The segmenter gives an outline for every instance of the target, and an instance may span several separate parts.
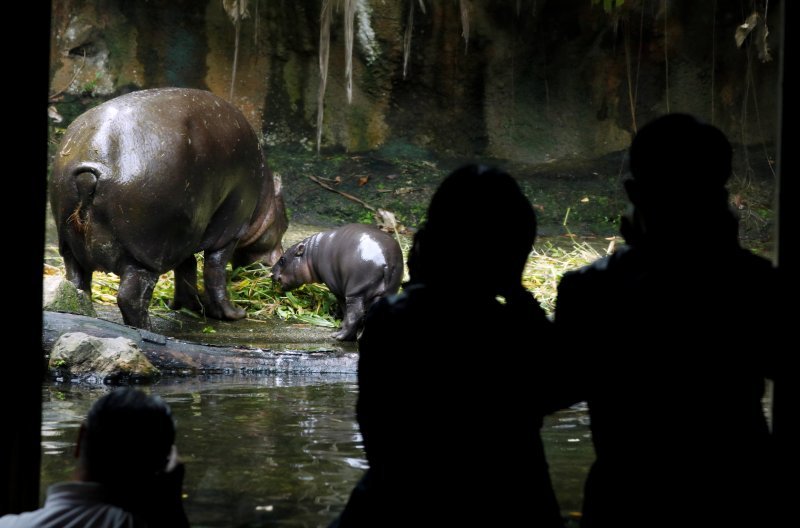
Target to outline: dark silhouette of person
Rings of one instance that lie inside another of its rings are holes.
[[[623,184],[633,208],[620,227],[627,244],[613,254],[563,276],[558,289],[555,324],[559,342],[569,346],[570,384],[576,398],[588,401],[596,457],[585,485],[582,527],[773,526],[770,436],[762,404],[766,379],[774,374],[775,272],[770,262],[739,246],[737,220],[728,205],[727,181],[731,173],[732,147],[721,131],[686,114],[668,114],[645,125],[635,136],[629,150],[630,177]]]
[[[429,526],[518,526],[559,527],[563,524],[551,483],[539,431],[543,416],[553,405],[544,398],[552,392],[544,387],[548,373],[542,357],[549,341],[551,326],[538,302],[522,287],[522,272],[536,236],[536,216],[530,203],[510,174],[485,166],[467,165],[451,173],[438,187],[429,205],[426,221],[416,234],[408,259],[410,279],[400,294],[380,300],[368,312],[359,345],[357,418],[363,438],[369,469],[353,491],[346,508],[332,526],[346,527]]]
[[[181,491],[184,472],[183,464],[178,461],[175,445],[175,427],[170,408],[160,397],[133,388],[123,387],[108,393],[94,403],[80,429],[76,450],[77,465],[73,481],[53,484],[49,488],[44,506],[36,511],[0,517],[0,528],[46,528],[69,527],[96,528],[138,527],[149,528],[180,528],[190,526],[182,504]]]

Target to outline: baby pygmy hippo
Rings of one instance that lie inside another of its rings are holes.
[[[278,282],[283,290],[287,291],[308,283],[324,283],[337,298],[342,316],[342,328],[333,335],[337,340],[348,341],[355,340],[366,312],[377,299],[397,292],[402,281],[404,269],[402,251],[397,241],[391,236],[375,227],[362,224],[348,224],[336,229],[315,234],[289,248],[272,268],[272,280]]]

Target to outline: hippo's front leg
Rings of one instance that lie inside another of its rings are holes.
[[[204,281],[206,297],[205,309],[208,316],[219,319],[239,320],[245,317],[245,310],[232,304],[227,294],[226,266],[230,259],[238,241],[235,240],[218,251],[205,251],[204,256]]]
[[[356,340],[357,334],[361,320],[364,315],[364,306],[363,297],[347,297],[346,299],[343,318],[340,331],[333,334],[333,337],[342,341],[352,341]]]
[[[195,256],[192,255],[186,259],[174,270],[175,286],[175,291],[173,300],[170,304],[170,308],[174,310],[179,310],[185,308],[197,312],[202,312],[202,305],[199,298],[197,287],[197,261]]]
[[[152,272],[133,264],[123,266],[120,276],[120,283],[117,298],[117,303],[123,316],[124,324],[150,330],[150,322],[148,310],[154,287],[158,278],[158,273]]]

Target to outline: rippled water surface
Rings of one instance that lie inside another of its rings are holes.
[[[142,389],[160,394],[171,406],[178,425],[178,449],[186,466],[185,505],[193,527],[324,527],[338,514],[366,466],[361,440],[354,414],[357,388],[355,376],[277,377],[257,377],[219,376],[175,381]],[[43,388],[42,489],[54,482],[68,479],[75,464],[72,455],[79,425],[92,403],[108,389],[46,384]],[[592,454],[585,412],[579,408],[564,411],[547,418],[543,433],[555,488],[565,514],[579,509],[582,485]]]

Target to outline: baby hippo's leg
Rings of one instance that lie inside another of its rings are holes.
[[[364,304],[363,297],[347,297],[345,305],[344,314],[340,331],[333,334],[334,338],[343,341],[352,341],[356,340],[358,331],[362,320],[364,316]]]

